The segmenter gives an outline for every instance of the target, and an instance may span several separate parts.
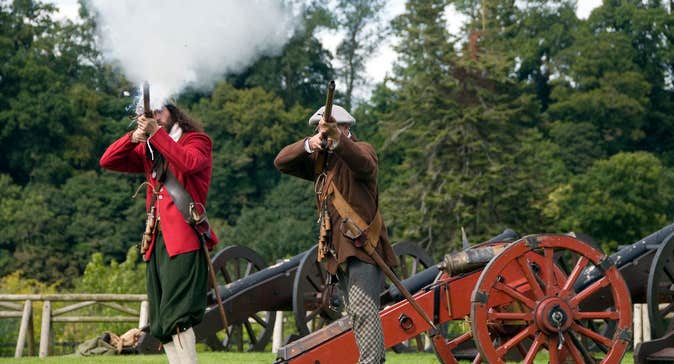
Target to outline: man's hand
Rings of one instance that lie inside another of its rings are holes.
[[[143,115],[142,115],[138,117],[137,121],[139,129],[143,129],[145,132],[147,136],[152,136],[159,128],[159,127],[156,120],[152,118],[148,118]]]
[[[338,126],[334,117],[330,116],[330,122],[326,122],[325,118],[321,118],[321,119],[318,125],[318,131],[319,133],[327,135],[328,138],[334,141],[338,141],[340,137],[341,132]]]
[[[135,143],[139,143],[144,142],[148,139],[145,132],[143,128],[138,127],[131,135],[131,141]]]
[[[313,152],[322,150],[322,148],[321,141],[322,143],[321,137],[322,137],[321,133],[317,133],[308,139],[308,144],[311,151]]]

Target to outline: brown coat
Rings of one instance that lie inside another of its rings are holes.
[[[328,161],[329,169],[336,168],[333,180],[336,187],[356,212],[368,223],[374,218],[378,208],[378,188],[377,184],[378,166],[378,160],[374,148],[366,142],[355,141],[342,134],[338,145],[330,156]],[[310,154],[304,149],[304,139],[284,147],[277,156],[274,162],[277,169],[281,172],[312,181],[316,179],[314,166],[319,153],[315,152]],[[329,254],[327,258],[327,270],[334,274],[338,265],[342,263],[349,257],[354,256],[363,261],[373,264],[375,263],[362,248],[355,247],[352,240],[342,234],[339,230],[340,216],[329,201],[328,207],[332,228],[332,240],[337,256]],[[389,242],[386,228],[383,224],[380,233],[380,239],[376,251],[391,268],[397,266],[397,260]]]

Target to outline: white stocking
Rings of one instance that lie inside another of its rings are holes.
[[[196,345],[196,341],[195,334],[192,328],[187,329],[189,330],[184,331],[172,336],[174,346],[176,349],[179,359],[179,364],[197,364]]]
[[[173,342],[169,342],[165,344],[162,345],[167,356],[168,360],[170,364],[180,364],[181,360],[178,354],[176,347]]]

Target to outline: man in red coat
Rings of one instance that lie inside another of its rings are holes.
[[[99,162],[103,168],[126,173],[145,173],[148,183],[146,206],[149,212],[154,208],[156,220],[144,258],[147,263],[147,286],[150,305],[150,333],[162,342],[170,363],[196,363],[195,335],[192,327],[202,320],[207,302],[208,270],[200,240],[194,229],[185,220],[164,186],[166,166],[188,193],[197,205],[205,206],[212,172],[212,141],[203,131],[202,127],[174,105],[169,104],[154,112],[154,118],[139,117],[137,130],[124,135],[108,147]],[[207,244],[209,249],[218,241],[212,230]]]

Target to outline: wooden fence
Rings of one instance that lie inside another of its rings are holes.
[[[138,327],[147,326],[149,305],[146,294],[22,294],[16,295],[0,294],[0,319],[7,318],[21,317],[20,327],[15,350],[15,357],[23,356],[24,347],[28,341],[29,355],[34,356],[34,338],[32,302],[43,301],[43,309],[41,321],[41,329],[39,345],[39,357],[45,357],[49,355],[53,342],[52,323],[57,322],[69,323],[98,322],[138,322]],[[66,314],[95,305],[105,306],[123,314],[118,316],[79,316]],[[52,309],[52,302],[71,302],[71,304],[55,310]],[[136,302],[140,303],[139,310],[129,306]],[[23,307],[17,303],[24,301]]]
[[[22,357],[27,340],[30,357],[34,355],[34,345],[35,347],[33,324],[32,301],[43,301],[39,354],[40,358],[50,355],[53,339],[51,325],[55,322],[73,323],[96,322],[138,322],[138,328],[148,325],[148,307],[147,295],[143,294],[59,294],[15,295],[0,294],[0,313],[0,319],[22,317],[15,352],[15,357]],[[650,340],[650,328],[646,304],[634,304],[634,345]],[[64,314],[97,304],[111,308],[127,315],[115,316],[72,316]],[[283,330],[283,311],[278,311],[277,320],[274,327],[272,352],[276,352],[282,344]],[[52,310],[51,302],[75,302],[58,310]],[[138,310],[116,302],[124,302],[128,304],[135,302],[141,302]],[[16,302],[24,302],[23,306]]]

